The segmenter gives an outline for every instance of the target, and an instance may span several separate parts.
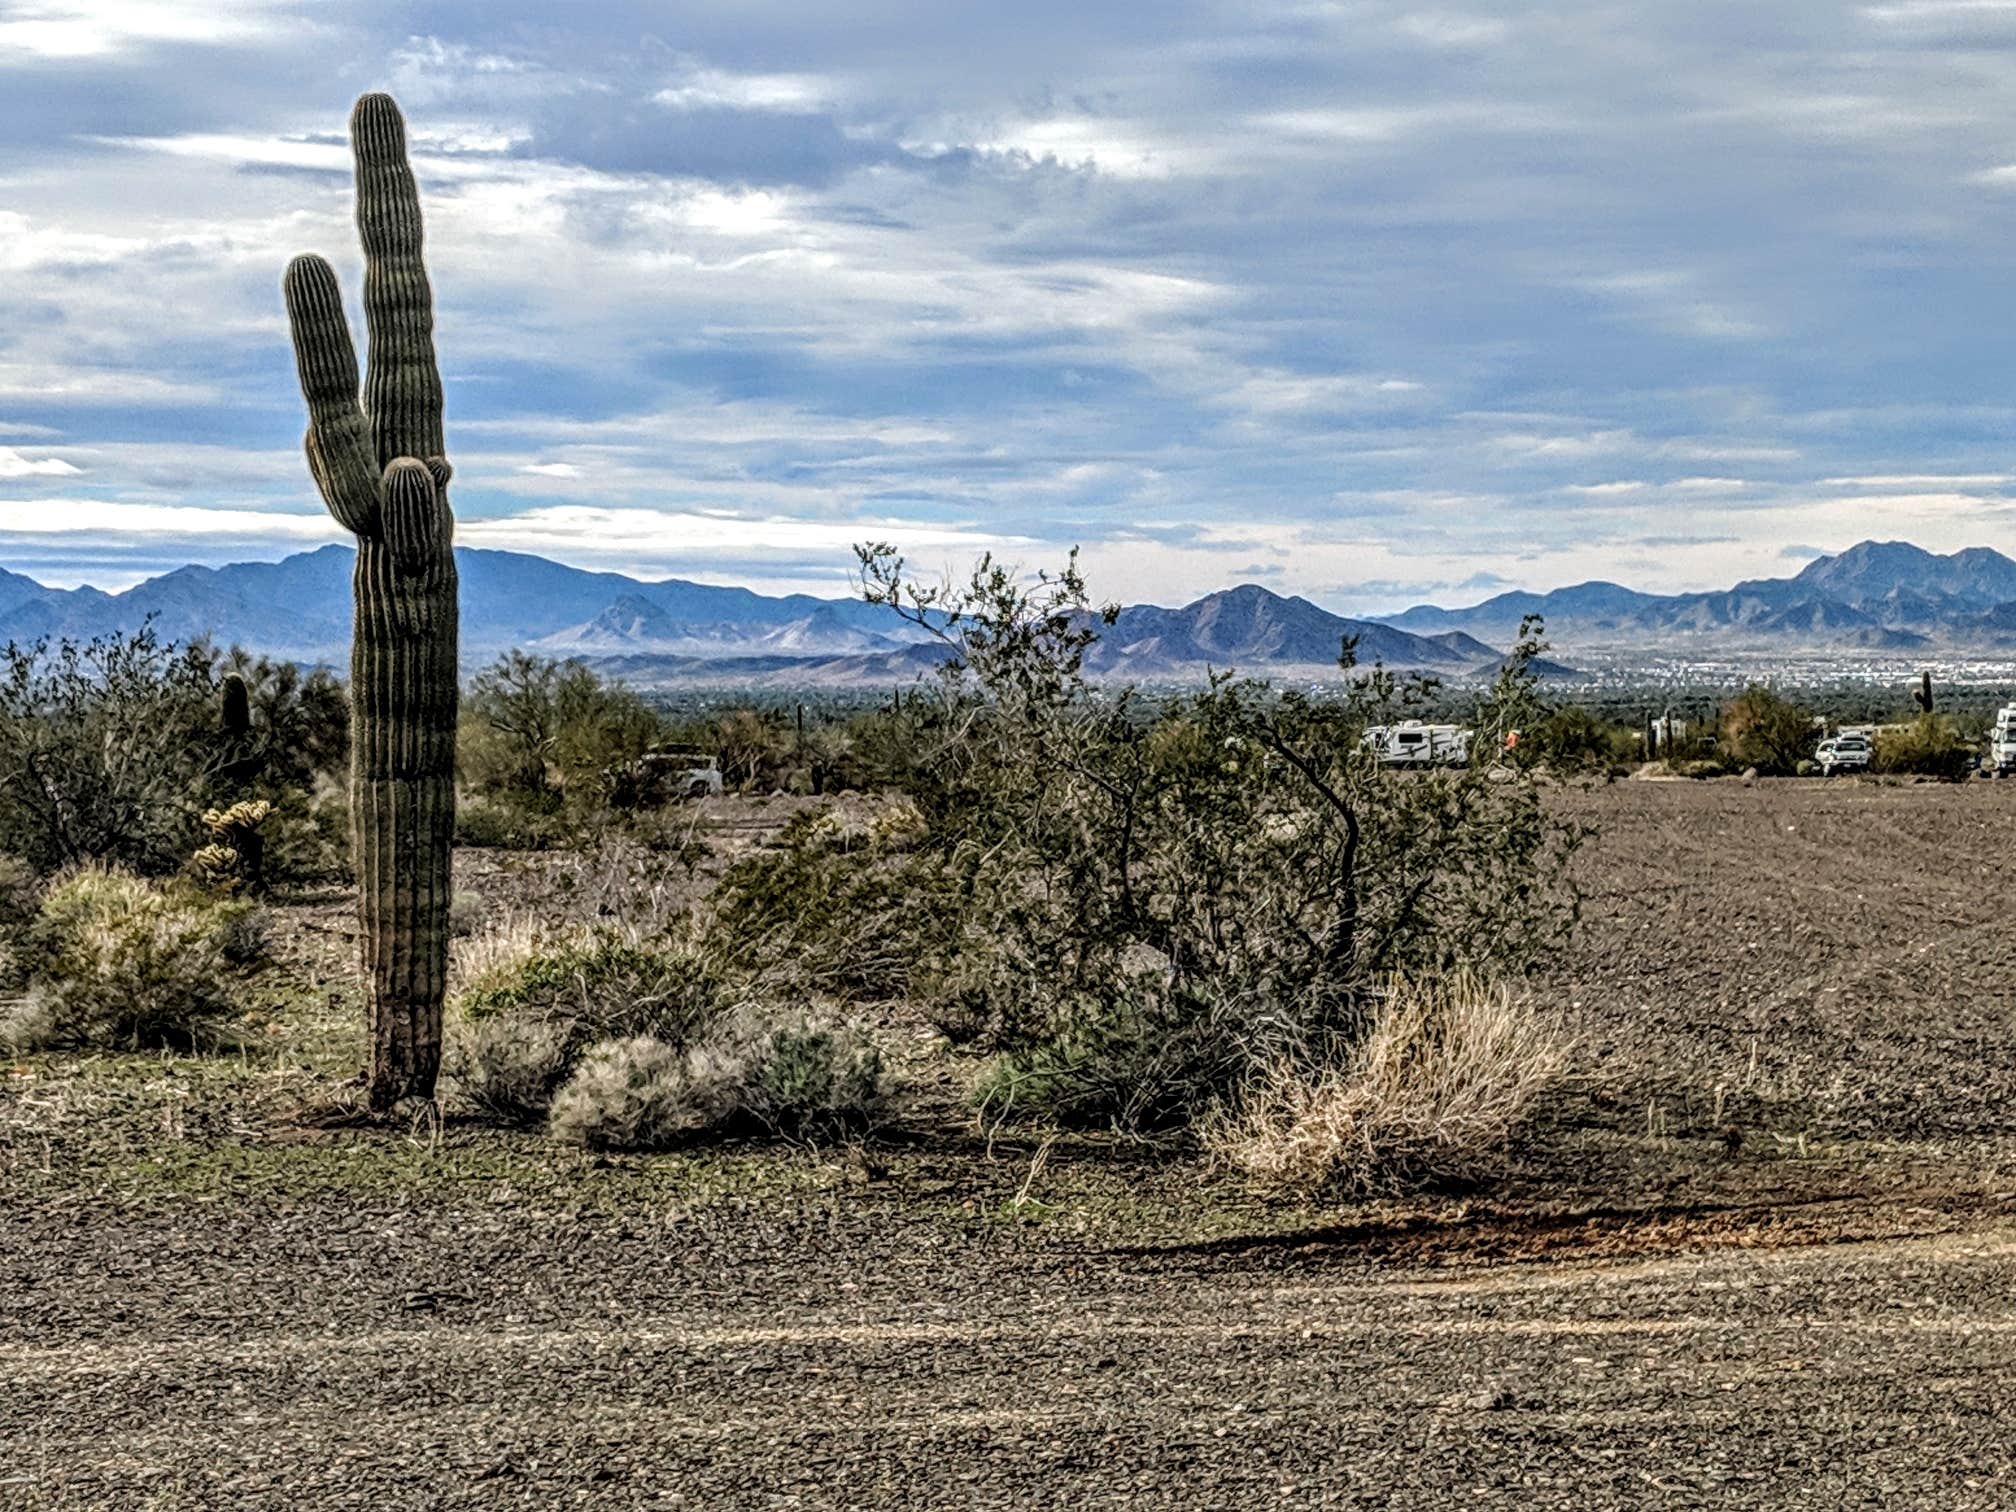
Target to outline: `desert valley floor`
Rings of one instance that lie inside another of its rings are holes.
[[[1588,897],[1582,934],[1544,981],[1582,1036],[1572,1072],[1498,1179],[1474,1191],[1323,1207],[1271,1199],[1200,1165],[1105,1141],[986,1135],[946,1097],[870,1145],[602,1159],[455,1120],[390,1132],[327,1126],[299,1112],[358,1055],[342,902],[323,898],[284,909],[290,948],[325,990],[235,1058],[22,1059],[0,1084],[0,1507],[248,1507],[1885,1506],[2004,1507],[2016,1492],[2016,935],[2007,880],[2016,851],[2016,784],[1627,781],[1558,795],[1600,832],[1577,862]],[[465,854],[468,886],[498,906],[539,906],[557,871]],[[721,854],[759,841],[790,805],[730,800],[701,822]]]

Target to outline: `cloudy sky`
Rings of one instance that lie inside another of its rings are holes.
[[[1550,0],[1464,8],[1370,0],[1029,0],[1010,6],[807,0],[377,3],[342,0],[0,0],[0,564],[55,582],[120,586],[179,562],[272,557],[338,538],[308,484],[277,278],[293,252],[324,251],[358,292],[344,119],[356,93],[389,87],[407,108],[427,212],[462,540],[644,574],[845,592],[852,541],[889,538],[934,565],[992,546],[1034,567],[1079,544],[1101,596],[1174,602],[1245,579],[1360,612],[1602,576],[1668,590],[1778,573],[1867,536],[2016,549],[2016,0]]]

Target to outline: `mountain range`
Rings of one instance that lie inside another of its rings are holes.
[[[582,658],[641,684],[889,685],[914,679],[946,654],[936,638],[885,607],[855,599],[760,595],[748,589],[581,570],[529,554],[458,548],[464,658],[477,663],[508,647]],[[340,664],[348,655],[353,552],[333,545],[275,562],[180,568],[113,595],[91,587],[64,590],[0,570],[0,642],[56,637],[85,638],[149,624],[165,639],[209,637],[275,656]],[[1308,602],[1247,584],[1207,596],[1179,609],[1144,605],[1124,608],[1086,660],[1093,675],[1140,681],[1192,679],[1213,667],[1313,679],[1335,678],[1342,640],[1356,635],[1361,660],[1461,677],[1494,669],[1501,653],[1467,632],[1448,628],[1422,633],[1339,616]]]
[[[1839,554],[1818,557],[1790,577],[1747,580],[1725,590],[1654,595],[1600,580],[1541,593],[1506,592],[1464,609],[1419,605],[1380,622],[1418,634],[1466,633],[1488,639],[1508,640],[1527,614],[1542,615],[1549,643],[1568,653],[1675,651],[1692,648],[1762,651],[1999,651],[2016,649],[2016,560],[1982,546],[1941,556],[1905,542],[1865,541]]]
[[[1789,577],[1747,580],[1725,590],[1657,595],[1598,580],[1543,593],[1508,592],[1462,609],[1421,605],[1391,616],[1353,618],[1247,583],[1178,607],[1126,606],[1087,655],[1093,676],[1142,682],[1191,680],[1216,667],[1300,680],[1334,679],[1341,640],[1357,636],[1359,660],[1458,678],[1489,675],[1529,614],[1543,616],[1549,641],[1567,655],[1674,654],[1696,649],[1774,653],[1853,650],[1900,653],[2016,651],[2016,561],[1984,546],[1940,556],[1907,543],[1866,541],[1837,555],[1818,557]],[[937,639],[886,608],[856,599],[756,593],[750,589],[582,570],[532,554],[460,548],[464,657],[473,664],[511,647],[585,659],[645,685],[712,684],[867,686],[909,681],[945,655]],[[204,636],[307,662],[344,662],[350,630],[351,548],[335,544],[274,562],[179,568],[114,595],[92,587],[59,590],[0,569],[0,641],[93,636],[152,624],[161,636],[180,641]]]

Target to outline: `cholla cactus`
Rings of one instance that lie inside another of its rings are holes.
[[[433,1093],[440,1061],[441,1009],[446,981],[458,685],[458,602],[443,430],[443,393],[433,345],[431,291],[422,256],[421,213],[399,109],[387,94],[360,98],[351,117],[359,229],[366,259],[364,302],[371,348],[360,401],[358,367],[335,273],[319,256],[298,257],[287,269],[284,287],[308,418],[308,462],[330,513],[357,539],[352,667],[352,809],[372,1049],[368,1096],[374,1110]]]
[[[213,842],[200,847],[190,858],[189,871],[203,887],[220,892],[234,891],[238,884],[238,853],[231,846]]]
[[[213,841],[199,849],[191,858],[191,869],[208,886],[236,888],[255,893],[263,888],[264,839],[260,827],[273,811],[266,799],[236,802],[224,809],[211,809],[202,814],[202,822],[212,832]]]

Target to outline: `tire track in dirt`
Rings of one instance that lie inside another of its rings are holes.
[[[695,1291],[628,1316],[566,1315],[519,1329],[430,1316],[403,1327],[302,1319],[293,1332],[243,1340],[225,1323],[196,1338],[153,1339],[140,1330],[64,1356],[53,1342],[0,1352],[13,1389],[0,1396],[0,1503],[29,1488],[49,1506],[753,1505],[979,1507],[1288,1505],[1610,1507],[1657,1504],[1993,1506],[2016,1461],[2005,1419],[2016,1407],[2016,1230],[2003,1219],[1966,1233],[1808,1249],[1670,1254],[1623,1264],[1551,1260],[1435,1271],[1337,1255],[1291,1282],[1233,1255],[1199,1275],[1169,1256],[1010,1257],[982,1286],[956,1272],[920,1272],[868,1299],[806,1294],[796,1281],[807,1258],[776,1251],[733,1305]],[[277,1262],[262,1280],[284,1289],[298,1278]],[[567,1262],[585,1274],[599,1266],[592,1250]]]

